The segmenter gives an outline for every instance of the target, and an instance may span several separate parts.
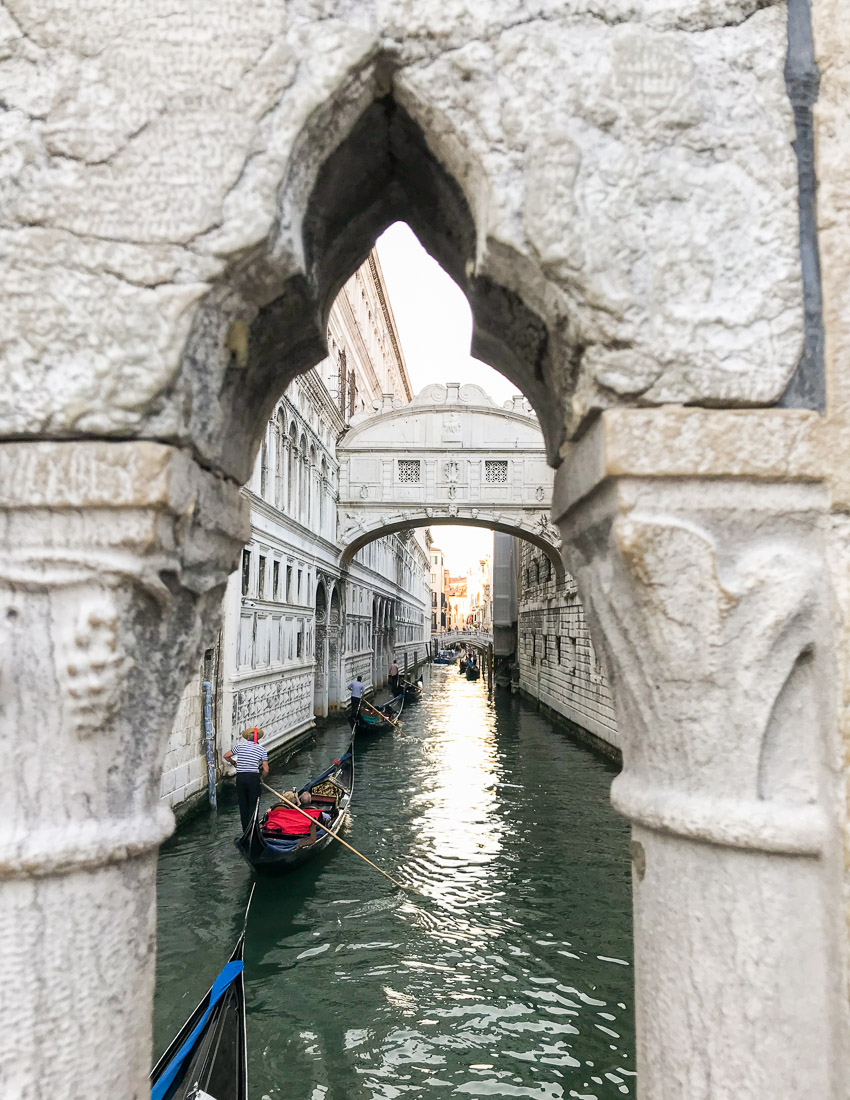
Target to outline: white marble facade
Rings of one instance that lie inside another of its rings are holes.
[[[251,537],[243,549],[239,568],[228,580],[221,637],[210,639],[211,651],[221,651],[214,703],[217,763],[221,775],[221,757],[242,728],[255,724],[266,731],[265,747],[273,750],[299,738],[316,720],[345,706],[348,682],[360,673],[369,686],[382,686],[393,657],[408,668],[426,658],[430,633],[427,534],[424,530],[392,534],[368,544],[342,564],[337,529],[339,470],[337,443],[350,422],[387,398],[399,405],[409,400],[411,389],[377,255],[374,251],[343,287],[328,317],[329,358],[290,384],[270,415],[250,479],[242,491],[250,507]],[[201,697],[201,671],[185,688],[167,750],[161,788],[162,798],[176,809],[203,795],[207,785]]]

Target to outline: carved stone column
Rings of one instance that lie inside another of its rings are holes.
[[[173,826],[172,813],[158,803],[161,761],[176,706],[211,621],[218,616],[224,584],[248,529],[237,488],[202,471],[182,452],[159,444],[107,442],[41,443],[0,444],[0,509],[3,551],[0,573],[0,712],[7,751],[0,783],[0,967],[8,995],[0,999],[0,1095],[7,1097],[81,1097],[141,1098],[148,1095],[154,957],[156,853]]]
[[[758,1097],[786,1100],[807,1095],[839,1100],[846,1055],[840,879],[840,762],[836,732],[836,659],[825,547],[828,495],[807,470],[788,470],[788,451],[776,448],[786,465],[773,469],[764,452],[748,457],[737,470],[699,438],[698,410],[687,428],[691,463],[701,463],[709,477],[690,476],[658,447],[658,477],[645,476],[647,443],[662,443],[664,432],[642,434],[642,457],[631,463],[603,431],[577,448],[558,477],[555,511],[598,649],[603,653],[624,746],[624,769],[612,787],[613,805],[632,822],[639,1095],[650,1100],[711,1100]],[[746,413],[726,440],[736,461],[747,448]]]

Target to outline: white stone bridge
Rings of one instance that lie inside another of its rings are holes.
[[[344,565],[362,547],[377,537],[410,527],[460,524],[485,527],[515,535],[540,547],[551,560],[559,576],[563,571],[560,536],[550,521],[553,477],[539,424],[526,399],[518,396],[501,408],[478,385],[430,384],[405,406],[386,396],[383,410],[355,421],[339,443],[340,487],[338,539]]]
[[[459,631],[449,631],[433,636],[437,643],[438,648],[445,648],[457,644],[485,651],[493,642],[493,634],[488,632],[473,630],[461,630]]]

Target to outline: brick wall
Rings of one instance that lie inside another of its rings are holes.
[[[621,750],[621,739],[616,725],[610,693],[600,664],[595,654],[575,582],[569,574],[559,586],[549,563],[539,550],[527,543],[523,543],[520,558],[518,618],[518,649],[519,685],[522,690],[613,747]]]

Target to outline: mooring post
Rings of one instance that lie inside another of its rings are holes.
[[[493,643],[488,644],[487,659],[488,694],[492,696],[493,690]]]

